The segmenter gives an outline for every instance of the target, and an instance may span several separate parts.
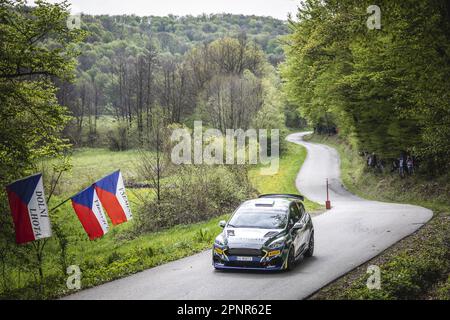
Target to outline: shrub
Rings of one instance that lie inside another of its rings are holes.
[[[115,130],[110,130],[108,135],[109,137],[109,149],[112,151],[122,151],[127,150],[129,146],[128,135],[126,125],[122,124],[119,124]]]
[[[114,251],[108,256],[107,260],[107,264],[111,264],[121,259],[120,253],[119,255],[116,251]]]
[[[200,229],[195,233],[194,240],[199,243],[206,242],[211,243],[213,238],[213,236],[209,230],[207,229]]]
[[[244,169],[229,168],[222,166],[185,166],[180,168],[176,176],[170,180],[170,187],[164,187],[160,202],[154,197],[149,197],[141,199],[142,203],[137,223],[135,224],[138,234],[143,232],[156,231],[176,225],[193,223],[205,220],[233,211],[238,204],[250,196],[253,191],[248,182],[243,177],[248,175],[246,173],[239,171]]]
[[[442,286],[438,288],[437,293],[437,298],[443,300],[450,300],[450,275],[449,275],[446,281]]]

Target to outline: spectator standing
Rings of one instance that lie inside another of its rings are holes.
[[[367,156],[367,164],[370,168],[372,165],[373,160],[372,155],[369,154],[368,158]]]
[[[403,157],[402,155],[399,159],[399,173],[401,177],[404,177],[404,169],[405,163],[403,162],[405,162]]]
[[[399,168],[398,159],[394,159],[392,162],[392,166],[391,173],[395,171],[398,171]]]
[[[377,158],[375,153],[372,153],[372,167],[377,167],[377,166],[378,163]]]
[[[408,156],[406,162],[407,169],[408,175],[412,175],[413,174],[414,166],[414,165],[412,157]]]

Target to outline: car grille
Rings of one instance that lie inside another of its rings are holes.
[[[226,262],[226,266],[232,267],[251,268],[265,268],[265,266],[258,262],[248,262],[236,261],[232,261],[230,262]]]
[[[232,248],[228,249],[228,255],[239,256],[260,256],[262,255],[262,251],[259,249],[240,248]]]

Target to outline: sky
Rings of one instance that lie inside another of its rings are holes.
[[[96,15],[101,14],[119,15],[124,14],[134,14],[140,16],[164,16],[170,14],[181,16],[186,15],[199,15],[203,13],[228,13],[249,15],[268,16],[284,20],[288,19],[286,14],[291,13],[295,16],[296,9],[301,0],[69,0],[73,8],[73,13],[83,13]],[[50,2],[60,2],[51,0]],[[29,3],[35,2],[32,0]]]

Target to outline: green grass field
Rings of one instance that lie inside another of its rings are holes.
[[[252,183],[258,191],[260,193],[289,193],[298,194],[299,192],[294,184],[298,173],[306,157],[306,149],[302,146],[289,143],[286,152],[280,157],[280,165],[278,173],[273,175],[260,175],[260,166],[253,167],[249,172],[249,177]],[[308,211],[317,211],[323,209],[323,206],[307,199],[305,199],[305,206]]]
[[[95,181],[112,172],[119,169],[121,170],[125,180],[134,180],[138,177],[137,168],[137,164],[139,160],[139,151],[134,150],[115,152],[107,149],[97,148],[84,148],[76,150],[73,154],[71,160],[72,168],[70,171],[63,174],[57,188],[58,194],[67,194],[71,195],[88,186]],[[43,165],[51,165],[55,163],[53,160]]]

